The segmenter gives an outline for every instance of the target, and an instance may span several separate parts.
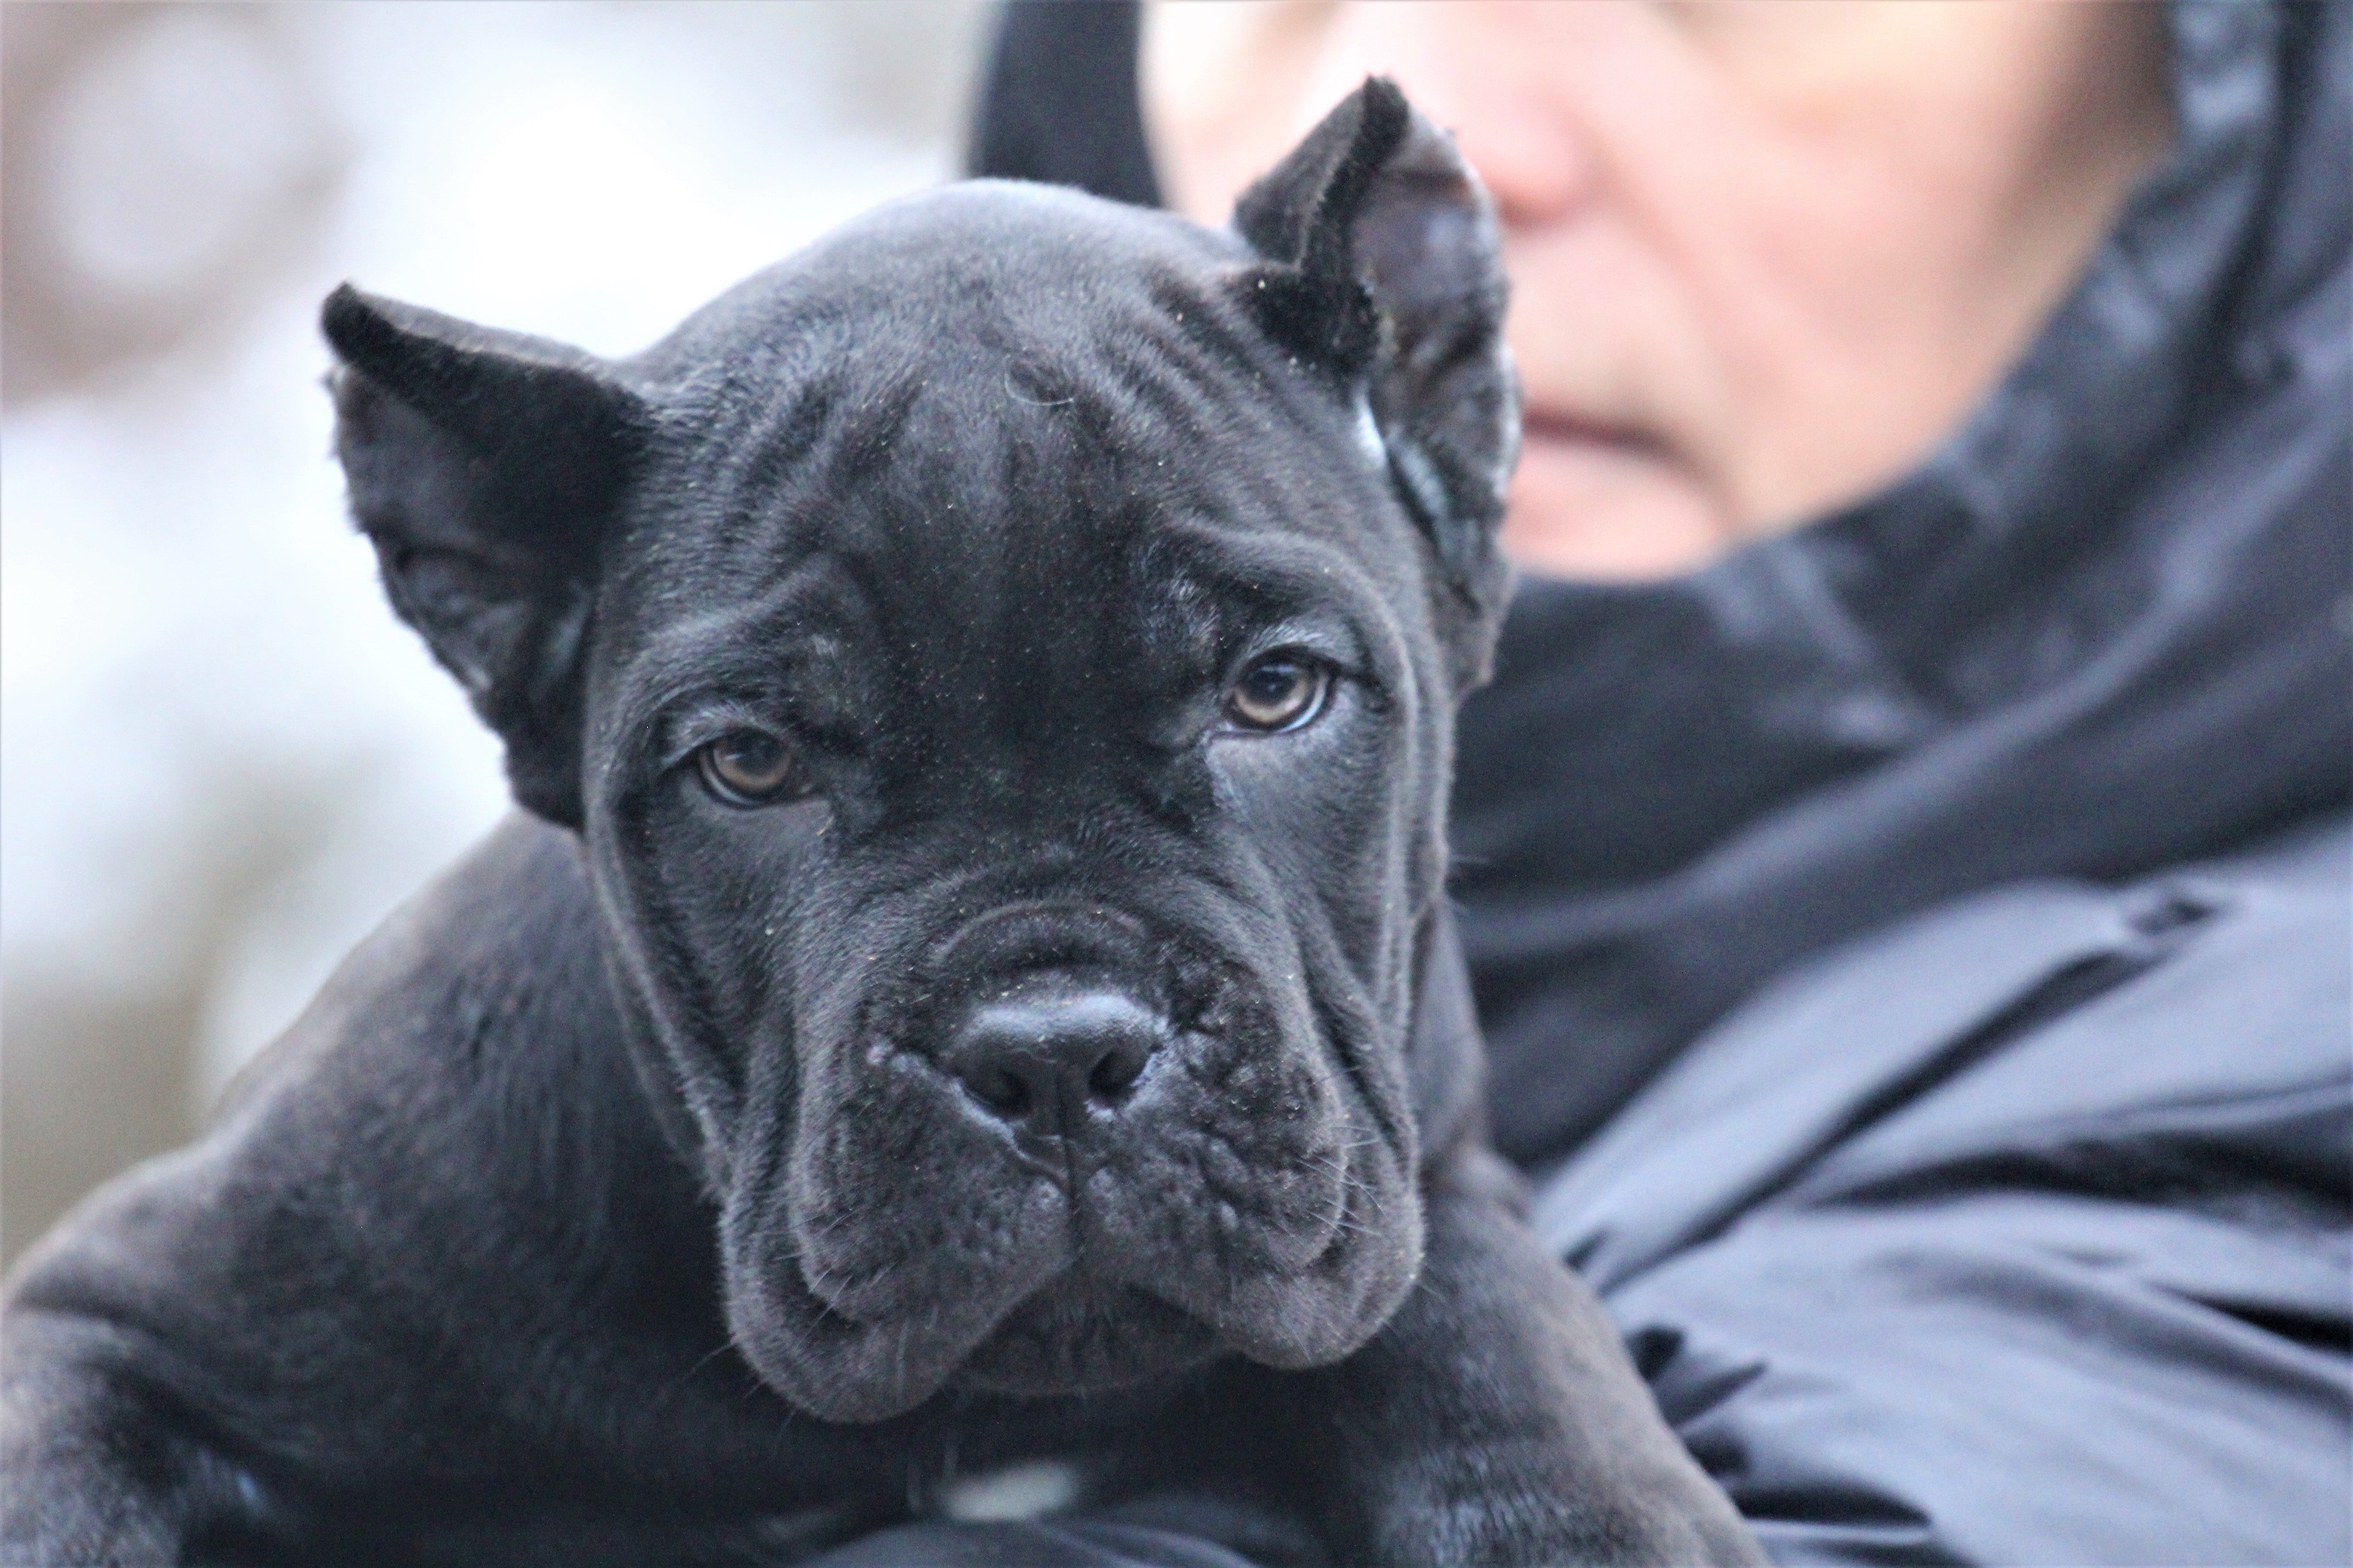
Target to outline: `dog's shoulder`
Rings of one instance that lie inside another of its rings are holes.
[[[293,1026],[228,1086],[210,1134],[195,1151],[239,1173],[237,1192],[258,1198],[284,1184],[314,1182],[328,1171],[369,1174],[382,1193],[405,1190],[415,1163],[479,1150],[470,1167],[434,1170],[432,1185],[459,1184],[486,1198],[481,1184],[509,1179],[507,1153],[526,1147],[536,1163],[565,1154],[559,1123],[584,1123],[575,1137],[636,1103],[616,1065],[626,1052],[602,971],[589,893],[574,836],[518,812],[354,948]]]
[[[562,1326],[537,1320],[546,1303],[588,1305],[643,1284],[607,1278],[612,1257],[646,1258],[645,1237],[694,1237],[696,1194],[664,1148],[636,1089],[601,966],[587,888],[571,835],[518,816],[363,942],[286,1035],[237,1080],[207,1136],[101,1187],[26,1258],[8,1284],[9,1336],[148,1388],[267,1450],[318,1453],[450,1429],[420,1406],[481,1397]],[[708,1280],[710,1267],[658,1243],[649,1266]],[[419,1366],[479,1373],[421,1388]],[[326,1404],[301,1395],[306,1384],[337,1391]]]
[[[618,1047],[619,1037],[599,968],[592,904],[575,835],[514,812],[476,847],[399,909],[349,954],[295,1024],[229,1085],[216,1116],[221,1131],[320,1096],[332,1079],[332,1099],[464,1092],[488,1074],[555,1070],[557,1058],[578,1054],[548,1047],[586,1036]],[[528,1027],[534,1038],[514,1049],[507,1038]]]

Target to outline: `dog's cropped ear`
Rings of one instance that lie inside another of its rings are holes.
[[[647,408],[600,360],[559,343],[473,326],[422,309],[365,295],[345,284],[326,300],[322,326],[342,362],[331,380],[338,417],[336,442],[356,522],[375,547],[388,596],[505,742],[509,774],[517,800],[550,821],[580,825],[581,657],[599,551],[651,422]]]
[[[1346,383],[1364,386],[1398,493],[1423,526],[1467,616],[1466,679],[1482,679],[1507,576],[1493,544],[1519,441],[1517,388],[1503,334],[1507,292],[1492,201],[1447,134],[1412,110],[1392,81],[1374,77],[1334,110],[1282,163],[1250,188],[1236,205],[1234,227],[1265,261],[1240,279],[1246,303],[1270,336]]]

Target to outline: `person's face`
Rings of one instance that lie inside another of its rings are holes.
[[[1454,132],[1497,200],[1514,290],[1510,335],[1524,382],[1526,442],[1503,538],[1523,565],[1563,574],[1632,578],[1674,573],[1870,489],[1914,463],[1995,379],[2053,305],[2169,134],[2162,13],[2154,5],[1949,0],[1413,0],[1382,3],[1156,4],[1148,14],[1141,81],[1155,162],[1173,206],[1219,222],[1242,187],[1368,72],[1392,75],[1421,110]]]

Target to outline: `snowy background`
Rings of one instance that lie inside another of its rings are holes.
[[[417,641],[383,607],[368,551],[343,521],[315,310],[338,280],[613,354],[640,348],[711,295],[878,200],[951,175],[988,19],[965,0],[868,0],[868,4],[373,3],[321,5],[16,4],[0,7],[0,1256],[11,1258],[92,1184],[195,1131],[227,1078],[291,1018],[345,951],[506,808],[495,747]]]

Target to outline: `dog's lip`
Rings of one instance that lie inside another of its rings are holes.
[[[800,1257],[732,1258],[727,1270],[727,1312],[732,1334],[765,1382],[792,1402],[826,1421],[868,1423],[901,1414],[932,1396],[1032,1293],[1029,1279],[1059,1278],[1068,1270],[1068,1258],[1035,1258],[1027,1280],[1017,1270],[1001,1279],[976,1280],[952,1297],[936,1299],[934,1310],[872,1310],[873,1304],[838,1304],[839,1292],[821,1292],[812,1286]]]

